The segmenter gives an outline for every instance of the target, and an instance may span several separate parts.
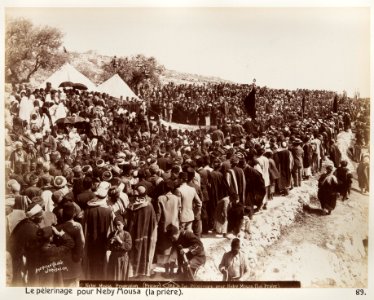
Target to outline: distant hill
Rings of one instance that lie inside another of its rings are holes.
[[[195,74],[181,72],[173,70],[165,70],[160,79],[162,83],[162,84],[166,84],[170,82],[174,82],[176,84],[194,84],[215,83],[233,83],[233,82],[219,78],[220,77],[212,77]]]
[[[91,50],[83,53],[69,52],[66,56],[69,63],[86,76],[93,82],[96,84],[101,84],[101,69],[103,65],[111,61],[113,57],[98,54],[96,51]],[[200,85],[206,83],[230,83],[230,81],[219,78],[181,72],[174,70],[168,70],[166,69],[160,77],[161,84],[166,84],[170,82],[177,84],[196,84]],[[37,87],[52,74],[55,72],[53,71],[48,72],[40,69],[33,77],[30,82],[31,86]]]

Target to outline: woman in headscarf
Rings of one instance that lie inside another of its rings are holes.
[[[331,214],[331,212],[336,206],[337,195],[338,189],[338,181],[333,173],[334,167],[332,163],[326,166],[326,173],[322,174],[318,181],[318,198],[321,204],[321,207],[326,214]]]

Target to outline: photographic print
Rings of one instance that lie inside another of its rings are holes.
[[[321,290],[349,288],[353,297],[367,295],[369,285],[370,123],[370,7],[260,6],[156,6],[80,7],[12,5],[9,1],[4,8],[4,145],[4,233],[5,289],[22,288],[22,293],[37,295],[110,295],[183,296],[183,288],[228,288],[252,291],[258,288],[284,288]]]

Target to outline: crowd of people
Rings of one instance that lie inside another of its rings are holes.
[[[15,286],[75,286],[79,280],[124,280],[143,279],[151,276],[153,266],[157,264],[165,268],[165,276],[178,276],[191,281],[206,259],[202,235],[213,234],[223,238],[239,236],[245,215],[250,219],[260,210],[264,210],[275,195],[287,195],[290,189],[301,187],[301,182],[321,172],[323,160],[328,156],[332,162],[319,181],[321,207],[327,215],[334,209],[338,192],[347,200],[351,177],[336,142],[337,134],[355,124],[356,142],[350,155],[360,163],[363,193],[368,191],[368,156],[362,154],[361,149],[369,144],[369,102],[340,98],[338,110],[333,107],[333,92],[302,90],[292,91],[231,84],[210,84],[201,86],[168,84],[160,88],[141,90],[139,96],[145,100],[138,105],[120,103],[109,95],[73,89],[52,89],[49,85],[44,89],[31,90],[21,85],[7,96],[5,106],[5,134],[7,242],[10,275],[9,284]],[[249,271],[245,257],[237,258],[240,248],[238,240],[234,238],[231,251],[223,257],[219,271],[225,274],[226,280],[239,280]],[[148,115],[155,111],[158,116],[169,121],[201,125],[208,115],[213,126],[183,131],[162,125]],[[248,118],[243,109],[243,99],[251,87],[257,89],[257,119]],[[239,263],[240,269],[232,268],[232,259]]]

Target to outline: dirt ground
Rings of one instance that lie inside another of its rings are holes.
[[[299,215],[296,221],[291,227],[287,228],[279,240],[266,250],[264,256],[260,258],[256,268],[252,274],[253,280],[295,280],[300,281],[302,287],[368,287],[368,262],[367,258],[368,226],[368,207],[369,195],[363,195],[359,192],[355,180],[349,201],[338,201],[336,208],[331,215],[323,216],[317,215],[311,212],[305,212]]]

